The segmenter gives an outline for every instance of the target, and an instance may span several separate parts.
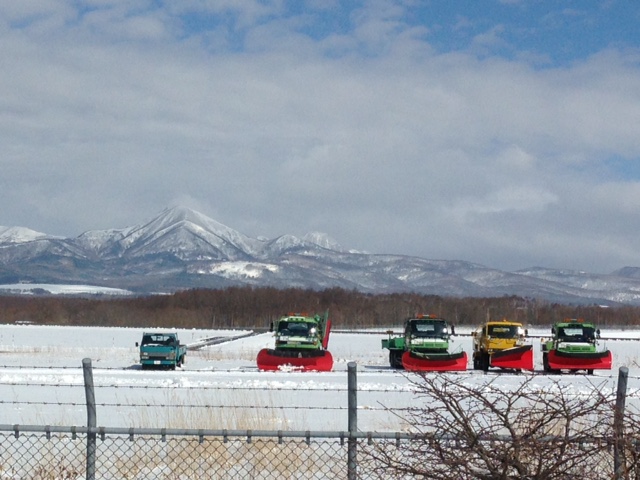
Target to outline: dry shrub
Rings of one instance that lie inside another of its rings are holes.
[[[364,456],[367,468],[384,478],[420,478],[437,480],[556,479],[574,478],[600,480],[613,475],[612,431],[614,398],[604,393],[608,390],[604,385],[593,385],[589,394],[577,393],[568,385],[554,379],[543,391],[533,384],[534,376],[525,376],[517,385],[509,386],[498,383],[498,376],[486,377],[485,383],[467,382],[465,376],[421,374],[413,377],[417,396],[425,401],[405,418],[414,426],[415,438],[398,447],[391,443],[374,445],[365,449]],[[628,454],[627,471],[633,470],[638,462]]]

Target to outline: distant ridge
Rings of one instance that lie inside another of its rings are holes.
[[[147,294],[193,288],[222,288],[234,285],[267,286],[279,288],[295,287],[317,289],[338,287],[372,293],[411,292],[449,296],[491,297],[513,295],[562,303],[615,305],[620,304],[640,304],[640,268],[627,267],[608,275],[536,267],[515,272],[505,272],[478,264],[456,260],[433,260],[401,255],[370,254],[345,249],[325,233],[311,232],[301,237],[286,234],[273,239],[249,237],[198,212],[181,206],[164,209],[151,220],[127,228],[89,231],[74,238],[57,237],[20,227],[0,227],[0,285],[27,282],[42,284],[89,284]]]

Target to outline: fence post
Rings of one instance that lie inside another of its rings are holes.
[[[614,475],[616,480],[623,480],[625,472],[624,451],[624,440],[623,425],[627,386],[628,374],[628,368],[623,366],[619,370],[617,389],[616,402],[614,413],[614,421],[613,425],[614,433]]]
[[[97,425],[97,419],[95,397],[91,359],[85,357],[82,361],[87,411],[87,427],[90,429],[95,429]],[[86,480],[95,480],[96,446],[96,439],[97,435],[95,431],[89,431],[87,434],[86,472]]]
[[[349,362],[347,366],[348,368],[348,428],[349,432],[348,447],[348,480],[356,480],[357,476],[357,440],[354,435],[357,433],[357,364],[354,362]]]

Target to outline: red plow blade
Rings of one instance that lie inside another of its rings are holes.
[[[259,369],[267,371],[289,370],[296,371],[331,371],[333,367],[333,357],[329,351],[281,351],[264,348],[258,353],[256,361]]]
[[[510,369],[527,370],[534,370],[533,353],[532,345],[525,345],[494,352],[491,356],[490,361],[490,365],[494,367]]]
[[[462,352],[447,354],[423,354],[406,351],[402,357],[402,363],[405,370],[410,371],[463,371],[467,369],[468,358],[466,352]]]
[[[610,370],[612,367],[612,355],[609,350],[600,352],[570,353],[554,350],[550,350],[547,355],[549,367],[554,370],[588,370],[603,369]]]

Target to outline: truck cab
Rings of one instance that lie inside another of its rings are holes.
[[[275,343],[276,349],[302,349],[321,350],[324,331],[321,324],[321,319],[317,316],[310,316],[302,314],[291,314],[278,320],[275,330]]]
[[[142,369],[153,368],[168,368],[172,370],[181,366],[184,362],[186,354],[186,346],[180,343],[177,333],[171,332],[144,332],[140,343],[136,342],[136,346],[139,347],[140,361]]]

